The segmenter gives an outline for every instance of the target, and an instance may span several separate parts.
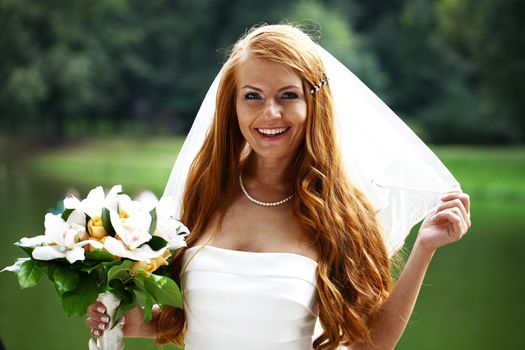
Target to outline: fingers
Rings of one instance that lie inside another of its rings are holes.
[[[87,327],[91,329],[91,336],[101,336],[104,330],[108,329],[109,325],[109,320],[110,320],[109,316],[105,312],[105,308],[103,304],[99,302],[96,302],[88,307],[87,313],[88,317],[85,323]]]
[[[436,212],[437,213],[447,209],[457,208],[459,210],[458,214],[463,218],[466,228],[467,229],[471,227],[470,212],[470,202],[469,195],[465,193],[459,192],[460,193],[448,193],[440,199],[445,203],[443,203],[437,207]]]
[[[447,233],[452,239],[456,240],[462,237],[467,231],[469,227],[463,217],[463,214],[460,209],[455,207],[445,209],[438,213],[433,216],[433,221],[438,224],[450,223],[451,224],[447,229]]]
[[[470,197],[467,193],[459,192],[450,192],[446,194],[440,199],[443,201],[448,201],[452,199],[458,199],[462,202],[463,206],[465,209],[467,214],[470,215]]]

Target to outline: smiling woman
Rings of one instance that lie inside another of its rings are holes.
[[[156,337],[159,344],[170,342],[184,345],[186,350],[216,349],[220,350],[269,349],[285,350],[334,349],[343,344],[355,349],[393,349],[404,331],[428,265],[435,251],[442,246],[460,239],[470,227],[470,202],[453,177],[435,156],[385,105],[342,65],[297,28],[287,25],[268,25],[252,29],[236,43],[227,61],[209,91],[177,160],[164,194],[175,197],[176,213],[191,231],[186,240],[188,249],[175,255],[172,264],[172,276],[183,287],[184,310],[169,307],[153,310],[154,322],[145,324],[141,317],[142,310],[133,310],[126,317],[125,332],[127,336]],[[416,243],[403,272],[393,287],[389,257],[400,248],[411,227],[424,218]],[[97,311],[101,304],[90,307],[90,329],[98,333],[107,326],[105,313]],[[314,336],[315,323],[323,326]]]

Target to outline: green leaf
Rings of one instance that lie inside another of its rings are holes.
[[[91,264],[87,263],[83,266],[80,267],[80,270],[86,272],[90,273],[95,270],[98,269],[102,269],[104,273],[104,279],[107,274],[107,271],[112,267],[120,264],[120,261],[116,260],[112,261],[105,261],[99,262],[93,261],[93,263]]]
[[[16,245],[21,249],[30,257],[32,257],[32,253],[34,249],[34,247],[29,247],[21,246],[17,244],[14,245]]]
[[[153,300],[150,294],[148,293],[143,293],[143,294],[145,297],[145,301],[143,310],[144,312],[144,322],[148,323],[149,322],[152,320],[152,314]]]
[[[21,288],[27,288],[35,286],[44,275],[47,269],[41,267],[37,264],[36,264],[34,260],[28,260],[21,265],[20,269],[17,274],[19,284]]]
[[[182,309],[182,295],[179,288],[175,282],[171,279],[166,277],[161,277],[152,274],[148,276],[141,275],[137,275],[136,278],[140,278],[144,283],[144,288],[147,292],[151,294],[153,298],[155,303],[160,304],[168,305],[180,308]]]
[[[99,261],[114,261],[115,257],[110,253],[102,249],[96,249],[94,250],[89,252],[85,254],[85,260],[90,261],[90,260]]]
[[[167,241],[162,238],[158,236],[152,236],[152,237],[149,242],[144,243],[150,246],[152,250],[157,251],[167,246]]]
[[[116,279],[109,282],[109,291],[119,297],[122,301],[126,303],[130,303],[133,299],[133,293],[126,289],[126,285],[120,280]]]
[[[152,234],[155,232],[157,224],[157,213],[156,208],[155,208],[150,211],[151,219],[151,223],[148,231],[151,235]]]
[[[62,296],[62,305],[67,317],[79,317],[85,315],[88,307],[90,305],[96,301],[98,294],[95,281],[89,274],[83,273],[79,276],[79,282],[77,288],[73,291],[64,293]]]
[[[137,302],[137,303],[143,307],[144,316],[144,320],[146,323],[151,321],[152,317],[153,298],[150,294],[144,287],[144,282],[140,279],[134,279],[134,283],[135,287],[133,289]]]
[[[111,223],[110,218],[110,214],[109,209],[105,208],[103,208],[102,211],[102,216],[101,214],[102,222],[103,226],[106,232],[109,236],[114,237],[115,235],[115,231]]]
[[[67,292],[73,291],[78,285],[79,281],[79,277],[78,273],[65,266],[60,266],[55,269],[53,275],[53,279],[58,295],[61,296]]]
[[[168,265],[165,265],[161,266],[154,271],[155,275],[160,276],[164,276],[170,278],[171,278],[171,273],[170,269],[172,258],[171,260],[171,257],[167,259]]]
[[[111,280],[118,279],[123,281],[130,278],[130,276],[129,272],[133,263],[133,261],[125,259],[121,264],[117,265],[114,266],[109,269],[107,279],[108,277],[108,284]]]
[[[65,209],[62,214],[61,217],[64,221],[68,221],[67,220],[71,214],[74,210],[75,209],[70,208],[69,209]]]
[[[63,265],[53,264],[43,265],[38,262],[37,261],[37,265],[40,267],[47,268],[47,275],[49,280],[52,281],[53,281],[53,275],[56,269]]]

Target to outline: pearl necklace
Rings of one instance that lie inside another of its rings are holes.
[[[248,200],[258,205],[268,207],[272,207],[280,205],[285,203],[290,200],[294,197],[294,194],[292,194],[286,198],[276,202],[266,202],[260,201],[250,196],[247,191],[244,185],[242,177],[242,173],[239,173],[239,181],[241,189],[244,194]]]

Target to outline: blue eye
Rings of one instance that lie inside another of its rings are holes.
[[[294,99],[298,97],[299,96],[295,93],[291,92],[284,92],[282,96],[282,98],[287,99]]]
[[[260,95],[258,93],[254,92],[250,92],[246,94],[245,94],[244,98],[247,99],[260,99]]]

